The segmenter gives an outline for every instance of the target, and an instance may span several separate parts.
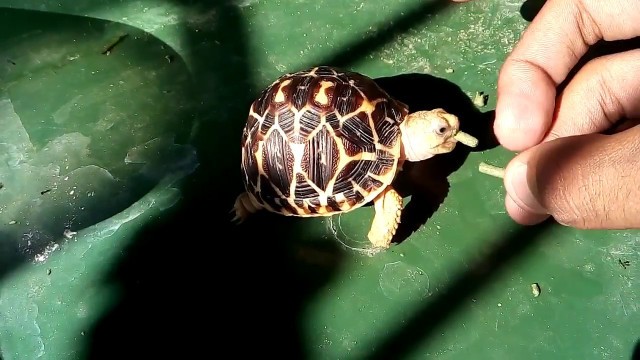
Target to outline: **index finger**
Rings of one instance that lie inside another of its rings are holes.
[[[521,39],[503,65],[499,75],[495,127],[496,136],[503,146],[514,151],[521,151],[537,144],[543,139],[551,124],[555,107],[556,88],[566,77],[590,46],[601,40],[616,40],[629,39],[640,35],[640,0],[549,0],[524,33]]]

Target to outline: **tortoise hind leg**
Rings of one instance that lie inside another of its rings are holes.
[[[246,220],[249,215],[256,212],[262,208],[246,191],[237,197],[235,201],[234,208],[229,212],[234,213],[235,211],[235,215],[231,221],[240,224]]]
[[[375,247],[388,248],[400,222],[403,205],[403,200],[393,187],[389,186],[373,200],[374,204],[375,214],[368,236],[369,240]]]

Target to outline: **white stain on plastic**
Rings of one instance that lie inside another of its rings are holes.
[[[430,284],[429,277],[421,268],[403,262],[398,261],[385,264],[379,276],[379,285],[382,292],[388,299],[410,299],[423,298],[429,295]]]

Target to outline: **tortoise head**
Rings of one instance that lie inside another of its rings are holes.
[[[451,114],[440,108],[427,111],[419,111],[409,114],[405,120],[401,123],[403,157],[409,161],[420,161],[430,158],[435,155],[451,152],[455,147],[457,143],[456,135],[458,134],[460,125],[457,116]]]

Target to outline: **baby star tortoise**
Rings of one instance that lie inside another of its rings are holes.
[[[440,109],[410,113],[406,105],[392,98],[371,79],[361,74],[324,66],[320,66],[281,76],[265,89],[251,105],[247,122],[242,135],[242,168],[245,192],[238,196],[234,206],[235,214],[233,221],[243,222],[250,214],[262,209],[289,216],[311,217],[332,215],[354,210],[373,200],[375,215],[368,236],[370,242],[376,247],[388,248],[400,221],[403,203],[401,197],[390,184],[405,161],[422,161],[435,155],[452,151],[458,141],[474,147],[477,139],[459,131],[459,118]]]

